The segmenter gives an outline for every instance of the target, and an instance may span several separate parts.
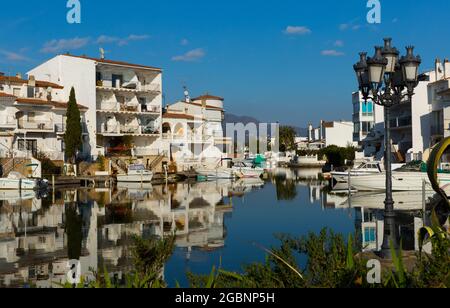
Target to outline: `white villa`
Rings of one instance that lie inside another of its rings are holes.
[[[28,79],[23,79],[21,75],[13,76],[6,76],[0,73],[0,158],[23,157],[36,156],[40,151],[53,160],[64,160],[64,143],[63,138],[66,129],[65,124],[66,120],[67,100],[64,94],[64,87],[56,83],[38,80],[31,74]],[[87,133],[84,117],[87,108],[80,103],[79,107],[82,114],[83,134]]]
[[[331,146],[346,147],[350,145],[354,145],[353,136],[354,130],[354,126],[352,122],[344,121],[333,121],[329,122],[321,121],[320,127],[314,129],[312,125],[309,125],[308,131],[309,147],[311,149],[319,149],[325,147]]]
[[[101,155],[119,155],[146,158],[163,155],[161,144],[162,106],[162,69],[117,61],[106,60],[103,56],[97,59],[84,56],[75,56],[66,54],[57,56],[31,70],[29,74],[46,81],[63,85],[60,96],[63,100],[68,100],[71,88],[74,87],[78,101],[88,108],[85,114],[86,123],[88,134],[86,138],[87,144],[83,153],[92,160]]]
[[[187,93],[185,100],[168,106],[166,108],[163,115],[163,143],[166,143],[165,148],[170,148],[170,159],[177,163],[179,168],[189,168],[195,165],[213,163],[220,163],[221,159],[228,157],[228,150],[231,145],[231,139],[225,138],[222,124],[224,117],[224,99],[220,97],[209,95],[207,94],[191,100]]]

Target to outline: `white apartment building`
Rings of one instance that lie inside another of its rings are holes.
[[[29,79],[23,79],[21,75],[13,76],[6,76],[0,73],[0,158],[37,156],[38,152],[45,153],[51,160],[64,160],[64,143],[67,103],[63,94],[64,88],[59,84],[38,80],[30,74]],[[86,134],[84,114],[88,108],[80,104],[79,106],[82,116],[83,133]]]
[[[223,158],[228,157],[228,150],[231,145],[231,139],[225,138],[222,124],[224,117],[224,99],[220,97],[214,96],[207,94],[191,100],[187,94],[186,99],[166,107],[163,116],[163,123],[162,127],[164,148],[170,148],[170,158],[180,166],[188,167],[202,163],[218,163]]]
[[[415,89],[415,94],[411,100],[405,99],[402,103],[391,108],[391,133],[393,148],[396,158],[400,162],[407,162],[424,159],[423,155],[433,144],[431,138],[432,134],[431,131],[436,130],[436,121],[441,118],[436,114],[432,115],[432,106],[429,101],[429,91],[430,85],[434,85],[437,77],[436,71],[431,71],[420,74],[418,86]],[[384,110],[381,106],[374,105],[374,128],[365,138],[361,140],[366,156],[375,156],[377,160],[382,159],[384,152]]]
[[[355,92],[352,94],[353,112],[353,116],[354,132],[353,141],[359,144],[365,139],[375,126],[376,122],[383,121],[383,113],[379,114],[378,110],[383,108],[379,106],[376,106],[372,100],[367,100],[367,103],[364,99],[361,92]]]
[[[439,60],[436,60],[436,69],[434,73],[434,80],[428,85],[431,112],[429,118],[431,125],[430,127],[429,136],[424,136],[424,138],[428,137],[430,142],[429,146],[432,146],[441,141],[443,138],[450,137],[450,62],[446,59],[443,63]]]
[[[92,58],[84,56],[76,56],[68,55],[58,55],[28,72],[37,78],[62,85],[62,99],[69,99],[70,89],[74,87],[78,101],[89,109],[85,113],[86,124],[88,133],[85,152],[92,160],[101,155],[134,156],[140,158],[162,155],[163,151],[161,145],[162,105],[162,69],[118,61],[113,61],[102,58]]]
[[[309,137],[310,149],[319,149],[323,147],[336,146],[341,147],[354,146],[353,136],[354,130],[354,126],[353,122],[345,121],[335,121],[329,122],[321,121],[320,127],[315,129],[314,129],[312,125],[309,125]]]

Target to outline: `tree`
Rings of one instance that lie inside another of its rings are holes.
[[[294,128],[293,127],[285,126],[281,126],[280,129],[279,133],[280,143],[280,151],[282,152],[291,151],[296,149],[295,144],[296,132]]]
[[[65,146],[65,153],[66,157],[71,163],[75,163],[76,159],[77,151],[81,149],[82,143],[82,135],[81,116],[80,111],[77,104],[75,92],[74,88],[72,88],[70,94],[66,115],[67,119],[66,126],[66,133],[64,138]]]

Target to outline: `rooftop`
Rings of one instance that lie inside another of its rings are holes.
[[[58,109],[66,109],[67,107],[67,103],[61,102],[51,101],[38,99],[30,98],[18,98],[17,97],[16,102],[22,105],[26,105],[45,106],[52,107]],[[87,110],[88,108],[82,105],[78,104],[79,109],[83,111],[83,110]]]
[[[205,94],[196,98],[192,99],[193,101],[206,100],[219,100],[224,101],[224,98],[218,96],[208,95],[210,94]]]
[[[9,82],[14,83],[25,84],[29,82],[29,80],[17,77],[18,76],[4,76],[0,75],[0,82]],[[46,88],[51,87],[57,89],[62,89],[65,88],[57,84],[45,81],[37,80],[35,80],[35,83],[36,87]]]
[[[62,56],[65,56],[90,60],[100,63],[107,64],[123,66],[136,68],[140,69],[151,70],[160,72],[163,70],[160,68],[158,68],[144,65],[128,63],[128,62],[110,60],[85,56],[79,56],[67,54],[63,54]]]

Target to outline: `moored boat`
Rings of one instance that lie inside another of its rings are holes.
[[[118,183],[151,183],[151,182],[153,178],[153,172],[146,169],[144,165],[139,164],[135,164],[128,167],[128,171],[126,175],[118,175],[117,178]]]
[[[241,179],[255,178],[257,179],[261,177],[264,173],[265,171],[263,168],[257,167],[253,165],[253,166],[245,162],[236,162],[232,168],[233,173],[234,171],[234,176]]]
[[[48,181],[39,179],[26,178],[21,174],[17,172],[10,172],[7,178],[0,178],[0,190],[8,190],[29,191],[40,190],[48,188]]]

